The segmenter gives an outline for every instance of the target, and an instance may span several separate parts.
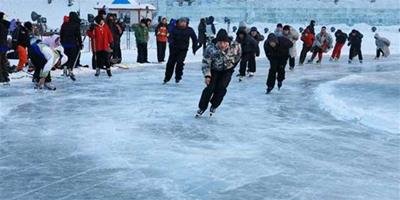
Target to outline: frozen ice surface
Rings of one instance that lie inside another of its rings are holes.
[[[46,91],[36,92],[28,81],[14,82],[11,87],[0,88],[0,199],[64,199],[79,200],[83,199],[192,200],[257,200],[264,199],[335,200],[339,199],[364,200],[388,200],[399,199],[400,170],[399,139],[399,56],[375,62],[369,55],[364,64],[328,63],[325,59],[322,66],[308,65],[296,68],[295,72],[287,72],[287,79],[282,90],[265,96],[264,89],[267,62],[265,58],[259,59],[257,76],[240,83],[234,77],[225,100],[213,118],[194,119],[203,82],[199,63],[187,64],[182,84],[161,85],[165,66],[139,67],[130,71],[116,72],[112,78],[81,75],[76,83],[66,80],[55,79],[58,90],[54,92]],[[371,117],[376,114],[377,123],[370,123]]]

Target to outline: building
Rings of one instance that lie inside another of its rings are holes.
[[[152,19],[156,13],[156,9],[157,10],[155,6],[151,4],[141,4],[136,2],[136,0],[114,0],[111,4],[107,4],[101,3],[95,6],[96,11],[97,10],[102,9],[106,9],[107,13],[109,12],[112,13],[116,13],[119,18],[124,19],[128,19],[130,25],[138,24],[142,18],[148,18]]]

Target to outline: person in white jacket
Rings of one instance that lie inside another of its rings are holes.
[[[299,39],[300,36],[298,32],[292,27],[288,25],[285,25],[283,28],[283,33],[282,31],[283,36],[290,40],[291,41],[293,45],[289,50],[290,57],[289,58],[289,69],[292,70],[294,69],[295,65],[295,59],[297,54],[296,43]]]
[[[45,88],[51,90],[55,90],[56,88],[50,84],[51,78],[50,72],[53,67],[58,67],[66,63],[68,60],[67,56],[63,52],[62,46],[55,47],[54,49],[44,43],[40,40],[36,39],[32,39],[31,44],[28,49],[30,59],[35,68],[35,72],[33,76],[33,82],[36,83],[36,88],[41,89]]]
[[[382,54],[383,57],[388,57],[390,55],[390,51],[389,47],[391,43],[387,38],[383,37],[381,37],[377,32],[374,37],[375,39],[375,43],[377,48],[376,55],[375,59],[379,59],[381,54]]]
[[[333,39],[331,35],[326,31],[326,27],[324,25],[321,29],[320,33],[317,34],[312,48],[313,54],[311,58],[308,62],[308,64],[311,64],[317,55],[318,53],[318,57],[317,64],[320,64],[322,60],[323,54],[324,53],[326,53],[332,48],[333,44]]]

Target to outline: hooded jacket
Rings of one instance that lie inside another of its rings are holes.
[[[389,47],[391,43],[387,38],[381,37],[377,32],[377,35],[376,33],[374,37],[375,39],[375,43],[377,47],[378,51],[379,49],[383,51],[384,55],[382,56],[387,57],[390,55],[390,51]]]
[[[353,31],[349,34],[348,41],[349,41],[348,43],[349,47],[350,45],[357,48],[361,48],[362,40],[363,36],[364,35],[360,33],[360,32],[356,30],[351,30]],[[352,34],[354,33],[355,35]]]
[[[260,54],[260,49],[256,40],[252,37],[244,30],[238,30],[237,33],[236,42],[240,43],[241,45],[241,47],[242,55],[249,54],[254,54],[257,56],[261,55]],[[238,36],[242,34],[244,35],[244,38],[242,39]]]
[[[348,37],[346,33],[342,32],[341,30],[337,30],[335,33],[336,42],[340,44],[345,44],[347,40]]]

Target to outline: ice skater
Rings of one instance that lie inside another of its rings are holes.
[[[363,57],[361,48],[363,35],[357,30],[353,29],[349,35],[348,41],[348,46],[350,46],[349,58],[348,63],[351,64],[354,57],[358,55],[359,61],[361,63],[363,63]]]
[[[291,41],[285,37],[277,37],[274,33],[269,34],[264,46],[265,53],[270,63],[270,67],[267,80],[267,88],[266,93],[269,94],[273,89],[275,85],[276,79],[278,82],[278,88],[280,89],[285,78],[285,69],[289,56],[290,58],[289,49],[294,45]]]
[[[377,48],[376,55],[375,59],[379,59],[381,54],[382,54],[383,57],[388,57],[390,55],[390,51],[389,47],[391,43],[387,38],[383,37],[381,37],[377,32],[374,37],[375,39],[375,43]]]
[[[63,53],[63,49],[61,46],[53,48],[45,44],[41,41],[39,39],[33,38],[30,43],[28,50],[28,54],[31,61],[35,68],[35,71],[33,75],[33,81],[36,85],[35,88],[40,89],[56,90],[55,86],[51,85],[51,77],[50,72],[53,67],[59,67],[67,63],[68,57]]]
[[[331,56],[330,61],[338,61],[341,55],[341,51],[343,46],[344,46],[346,42],[348,37],[346,33],[342,32],[340,29],[335,32],[336,42],[334,49]]]
[[[323,53],[327,53],[332,47],[333,40],[330,34],[326,31],[326,27],[324,25],[321,29],[320,33],[317,34],[312,49],[313,53],[311,58],[308,62],[310,65],[318,54],[318,59],[316,63],[319,64],[322,62]]]
[[[222,102],[224,97],[227,92],[227,88],[231,80],[231,78],[235,68],[239,62],[241,57],[241,49],[240,44],[235,41],[232,42],[225,28],[218,31],[216,38],[207,46],[207,47],[203,57],[202,65],[202,69],[205,80],[206,87],[203,91],[201,97],[198,107],[200,108],[197,112],[196,117],[201,117],[208,107],[211,102],[210,116],[214,114]]]
[[[170,53],[166,67],[165,75],[164,79],[163,84],[169,82],[173,75],[175,69],[175,80],[178,84],[182,79],[184,67],[184,62],[186,58],[189,46],[189,40],[192,39],[192,45],[193,55],[200,48],[198,44],[198,39],[193,29],[189,26],[188,22],[189,22],[187,18],[182,18],[177,21],[177,25],[170,33],[170,40],[171,38],[170,47]]]
[[[290,70],[294,70],[295,64],[295,59],[297,54],[296,43],[299,39],[300,36],[298,32],[292,27],[288,25],[285,25],[283,28],[283,33],[282,31],[283,36],[290,40],[293,44],[293,45],[289,50],[290,55],[289,60],[289,64]]]

